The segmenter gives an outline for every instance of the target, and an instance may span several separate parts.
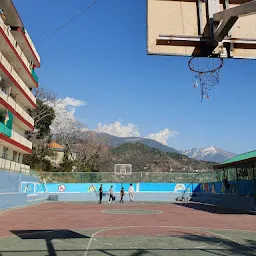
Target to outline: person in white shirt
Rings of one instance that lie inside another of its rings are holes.
[[[114,198],[115,200],[113,192],[113,187],[112,184],[109,190],[109,202],[110,204],[112,200],[112,203],[114,203]]]
[[[132,185],[131,183],[128,191],[128,192],[130,200],[130,202],[133,202],[134,201],[134,197],[135,191],[133,186]]]

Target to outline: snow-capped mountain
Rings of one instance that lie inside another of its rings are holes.
[[[194,159],[201,160],[215,162],[220,163],[235,156],[236,154],[229,152],[213,146],[206,148],[194,148],[190,150],[180,151],[182,153],[186,155],[191,158],[196,158]]]

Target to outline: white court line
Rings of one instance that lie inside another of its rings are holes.
[[[93,241],[99,241],[93,237],[102,232],[110,230],[122,229],[133,228],[173,228],[190,229],[194,230],[203,231],[207,233],[213,234],[240,245],[241,246],[246,247],[246,248],[251,250],[256,251],[256,249],[241,243],[233,239],[215,232],[206,230],[204,230],[208,228],[197,227],[193,227],[175,226],[122,226],[118,227],[93,227],[87,228],[89,227],[83,228],[76,228],[73,230],[84,230],[97,229],[97,228],[102,229],[92,234],[85,251],[84,256],[87,256],[91,245]],[[237,230],[231,229],[222,229],[222,231],[232,231],[251,232],[256,232],[254,231]],[[0,237],[0,239],[5,238],[16,236],[17,235],[9,235],[11,236],[6,236]],[[35,232],[27,233],[28,234],[34,234],[43,231],[33,231]],[[45,231],[48,232],[53,232],[56,230],[51,230],[53,231]],[[217,230],[214,228],[209,228],[212,230]],[[218,245],[220,244],[219,242]]]
[[[87,256],[92,242],[94,240],[94,236],[100,233],[101,232],[111,230],[115,228],[106,228],[108,229],[103,229],[96,232],[92,234],[90,239],[87,245],[86,249],[84,253],[84,256]]]
[[[233,239],[223,235],[210,231],[208,231],[208,232],[221,237],[227,240],[229,240],[240,245],[241,246],[246,247],[246,248],[251,250],[256,251],[256,249],[253,248],[247,245],[241,243]]]
[[[148,227],[153,228],[151,227],[160,228],[175,228],[188,229],[197,230],[197,228],[195,228],[189,227],[191,228],[180,226],[122,226],[120,227],[105,228],[101,228],[103,229],[94,233],[93,233],[89,241],[85,251],[84,256],[87,256],[92,242],[94,240],[94,236],[100,233],[105,231],[121,229],[132,228],[144,228]],[[216,236],[217,236],[221,237],[225,239],[233,242],[240,245],[241,246],[246,247],[246,248],[251,250],[256,251],[255,249],[251,247],[236,241],[236,240],[230,238],[225,236],[211,231],[206,230],[202,230],[207,233],[213,234]],[[200,249],[200,245],[199,247],[194,247]],[[219,242],[218,245],[220,244]]]

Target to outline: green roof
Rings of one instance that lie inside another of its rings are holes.
[[[232,158],[227,160],[220,164],[226,164],[235,162],[240,161],[246,160],[252,158],[256,158],[256,150],[252,151],[238,155]]]

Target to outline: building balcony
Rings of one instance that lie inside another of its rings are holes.
[[[12,87],[12,92],[16,95],[17,99],[23,106],[29,109],[37,108],[36,107],[36,99],[35,97],[30,90],[19,76],[17,73],[3,55],[4,54],[0,53],[0,74],[1,78],[3,78],[5,82],[6,87],[7,85]]]
[[[14,116],[14,121],[18,126],[24,130],[29,131],[33,131],[34,127],[34,119],[17,104],[11,97],[3,91],[2,91],[0,87],[0,110],[7,110],[11,112]]]
[[[4,123],[0,122],[0,142],[1,144],[6,146],[9,148],[11,148],[16,151],[19,152],[26,153],[24,154],[32,153],[32,142],[28,140],[27,139],[16,132],[7,127]]]
[[[25,83],[29,88],[37,88],[38,86],[38,82],[37,82],[32,74],[32,68],[33,68],[23,52],[11,33],[10,29],[8,27],[4,22],[0,16],[0,49],[1,51],[9,62],[18,73],[19,75]]]
[[[36,73],[34,69],[32,67],[32,71],[31,72],[34,79],[38,84],[39,78]]]
[[[4,158],[0,158],[0,169],[8,171],[20,172],[25,173],[29,173],[30,171],[30,166],[26,165],[13,161],[11,160],[13,159],[7,159],[3,157],[6,155],[2,154],[2,157]]]
[[[24,53],[27,58],[27,59],[32,61],[36,67],[40,67],[40,57],[29,35],[26,29],[23,29],[19,27],[12,27],[12,34]],[[37,80],[36,80],[37,82],[39,81]]]

